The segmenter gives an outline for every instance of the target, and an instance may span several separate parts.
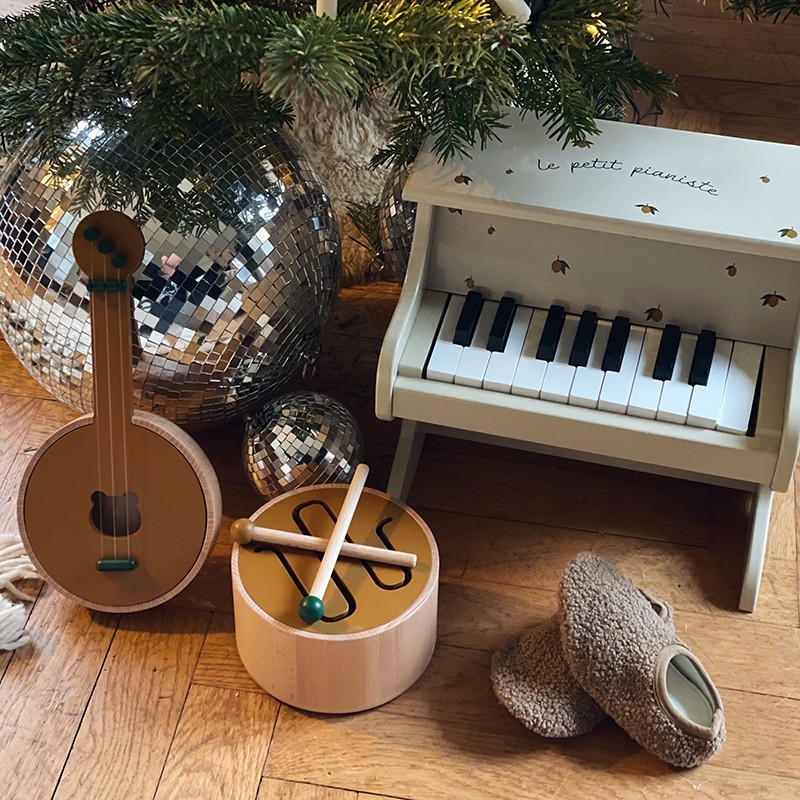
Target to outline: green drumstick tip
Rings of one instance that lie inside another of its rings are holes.
[[[298,611],[301,618],[306,622],[311,624],[320,620],[324,614],[325,609],[323,601],[317,597],[309,595],[301,600],[298,607]]]

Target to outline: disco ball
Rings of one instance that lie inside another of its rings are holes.
[[[402,200],[402,192],[409,174],[409,167],[395,167],[389,174],[380,199],[379,212],[379,231],[381,246],[386,264],[393,270],[396,280],[402,284],[406,274],[414,229],[417,203]]]
[[[348,483],[363,455],[363,438],[358,424],[352,414],[340,403],[327,395],[306,391],[288,393],[269,401],[256,413],[247,417],[244,444],[244,459],[246,471],[256,491],[269,498],[302,486],[324,483]]]
[[[313,169],[286,137],[270,131],[241,135],[211,124],[183,139],[157,147],[144,146],[128,136],[81,123],[72,132],[59,167],[32,159],[25,145],[9,161],[0,175],[0,329],[12,350],[37,381],[62,402],[85,412],[92,407],[92,362],[88,291],[70,250],[72,234],[81,218],[95,207],[113,208],[133,215],[141,225],[146,243],[145,259],[133,278],[135,405],[193,430],[221,424],[257,406],[316,356],[320,335],[334,299],[340,260],[340,240],[333,208]]]

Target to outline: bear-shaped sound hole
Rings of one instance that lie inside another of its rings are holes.
[[[138,507],[139,497],[134,491],[128,491],[121,495],[109,495],[101,491],[94,491],[91,496],[92,507],[90,515],[92,525],[98,532],[110,536],[128,536],[138,531],[141,526],[141,514]]]

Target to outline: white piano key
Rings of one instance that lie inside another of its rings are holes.
[[[597,408],[605,374],[601,368],[611,327],[611,322],[606,320],[598,320],[594,338],[586,367],[577,367],[570,392],[568,404],[592,408]]]
[[[455,374],[454,383],[474,387],[481,388],[491,354],[487,347],[490,330],[497,312],[498,302],[486,300],[483,304],[471,344],[463,349]]]
[[[734,342],[719,417],[716,427],[718,430],[742,434],[746,433],[752,408],[757,380],[763,351],[763,346],[747,342]]]
[[[548,363],[542,383],[540,394],[541,399],[556,402],[567,403],[576,368],[568,363],[580,318],[575,315],[568,314],[565,319],[553,362]]]
[[[513,379],[511,393],[517,395],[538,398],[548,362],[535,358],[548,311],[544,309],[535,309],[527,333],[515,374]]]
[[[691,426],[711,429],[715,428],[718,420],[734,341],[717,338],[707,384],[694,386],[687,416],[687,424]]]
[[[410,333],[398,367],[398,376],[422,378],[425,364],[432,347],[436,332],[442,319],[446,303],[449,295],[443,292],[435,291],[427,291],[424,295]]]
[[[532,308],[517,306],[504,352],[492,352],[484,378],[483,388],[487,390],[510,393],[514,376],[520,357],[533,312]]]
[[[757,423],[755,435],[761,437],[780,438],[783,432],[785,407],[787,398],[787,383],[789,375],[792,351],[782,348],[766,346],[764,352],[758,408]]]
[[[624,414],[626,413],[634,379],[642,348],[646,328],[639,326],[631,325],[620,372],[605,372],[598,405],[598,409]]]
[[[655,419],[664,382],[652,378],[662,334],[662,329],[648,328],[645,334],[644,342],[634,378],[628,405],[627,414],[651,419]]]
[[[691,400],[693,387],[688,382],[693,358],[697,342],[697,336],[693,334],[688,334],[684,332],[681,336],[671,380],[664,382],[657,413],[657,419],[680,424],[686,424],[689,405]]]
[[[457,323],[465,300],[464,296],[458,295],[451,295],[450,300],[446,309],[443,321],[434,344],[425,375],[427,379],[443,382],[453,383],[456,370],[463,350],[462,346],[453,343]]]

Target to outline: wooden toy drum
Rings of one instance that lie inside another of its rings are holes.
[[[419,678],[430,662],[436,639],[439,557],[430,529],[411,508],[381,492],[365,488],[350,526],[347,541],[414,553],[418,560],[413,570],[340,557],[324,598],[325,614],[320,621],[308,625],[298,615],[298,603],[310,590],[322,555],[255,542],[242,546],[235,544],[231,555],[236,638],[240,658],[253,679],[275,698],[302,709],[326,713],[349,713],[378,706],[398,696]],[[249,517],[258,526],[329,538],[347,491],[347,485],[333,484],[301,488],[276,498]]]

